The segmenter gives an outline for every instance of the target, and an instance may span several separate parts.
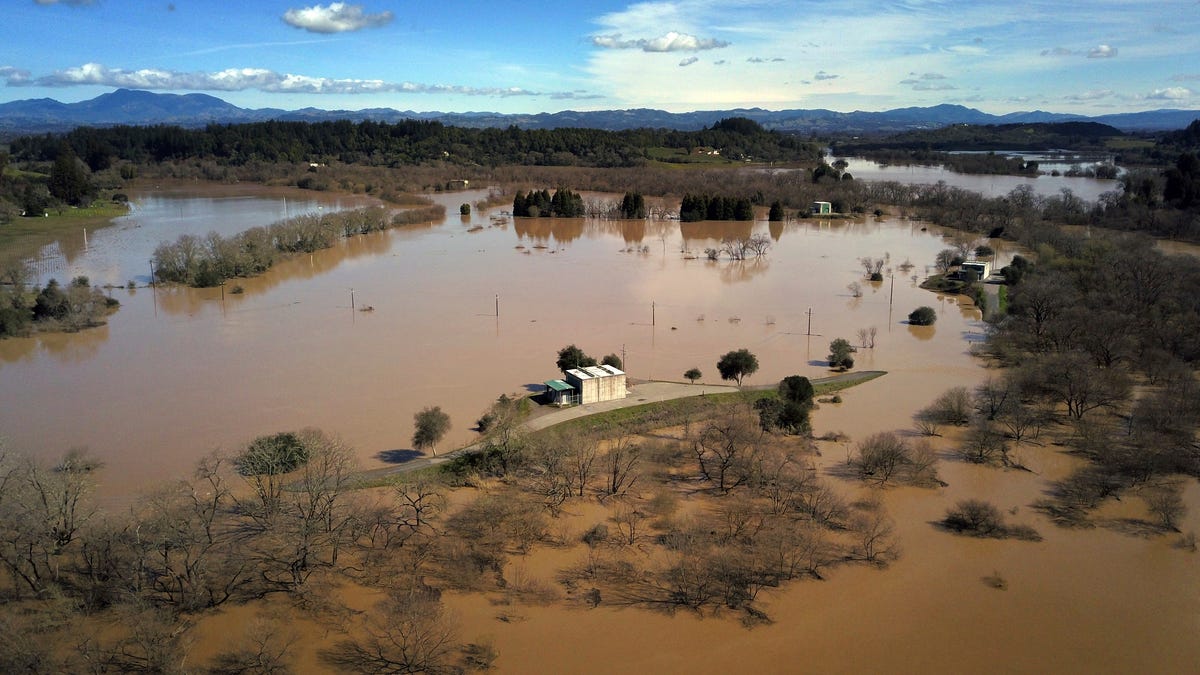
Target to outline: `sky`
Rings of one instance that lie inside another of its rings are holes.
[[[168,93],[206,93],[246,108],[394,109],[418,111],[523,113],[649,108],[678,112],[758,107],[771,110],[821,108],[844,112],[954,103],[995,114],[1031,110],[1094,115],[1165,108],[1200,109],[1200,0],[792,0],[709,0],[508,2],[501,0],[369,0],[320,4],[283,0],[3,0],[5,36],[0,45],[0,102],[44,97],[72,103],[125,87]]]

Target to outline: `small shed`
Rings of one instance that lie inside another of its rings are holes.
[[[833,213],[832,208],[832,203],[827,201],[814,201],[811,206],[811,215],[829,215]]]
[[[991,275],[991,263],[988,261],[970,261],[964,262],[960,265],[960,271],[965,273],[968,272],[974,272],[976,276],[979,280],[985,280]]]
[[[560,379],[554,379],[543,382],[546,387],[545,393],[546,399],[549,404],[561,407],[578,403],[578,394],[573,386]]]
[[[567,370],[566,375],[566,382],[578,392],[579,403],[584,404],[625,398],[627,394],[626,383],[626,373],[610,365],[599,365]]]

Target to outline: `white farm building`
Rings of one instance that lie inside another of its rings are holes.
[[[627,394],[626,383],[626,374],[621,370],[609,365],[597,365],[568,370],[565,374],[567,383],[573,388],[578,396],[578,402],[584,404],[625,398]]]

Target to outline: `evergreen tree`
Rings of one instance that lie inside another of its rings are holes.
[[[67,204],[76,205],[84,205],[91,193],[90,181],[85,167],[78,159],[67,143],[63,142],[60,146],[58,154],[51,169],[48,186],[51,195]]]

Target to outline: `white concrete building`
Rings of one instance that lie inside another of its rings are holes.
[[[566,370],[566,382],[572,386],[578,393],[579,403],[584,404],[625,398],[627,394],[626,381],[626,373],[612,366],[606,365],[599,365],[576,369]]]

